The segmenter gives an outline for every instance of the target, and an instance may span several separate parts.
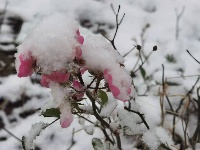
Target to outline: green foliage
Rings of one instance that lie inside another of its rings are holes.
[[[105,92],[102,90],[98,90],[99,93],[98,96],[101,100],[101,104],[104,105],[108,102],[108,97],[106,93],[107,92]]]
[[[44,112],[42,112],[42,115],[45,117],[55,117],[59,118],[60,116],[60,110],[57,108],[50,108],[52,109],[48,109]]]
[[[146,79],[146,72],[144,68],[142,67],[140,67],[140,72],[144,80]]]

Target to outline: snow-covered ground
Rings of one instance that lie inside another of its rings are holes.
[[[142,110],[145,115],[147,123],[151,126],[159,125],[161,122],[161,117],[160,100],[162,92],[162,64],[164,65],[165,73],[165,78],[167,79],[166,92],[175,109],[179,104],[179,100],[184,97],[194,84],[200,73],[200,66],[185,50],[189,50],[196,59],[200,60],[200,0],[97,0],[42,0],[9,0],[6,9],[6,16],[13,15],[21,17],[24,21],[20,32],[16,38],[10,35],[9,27],[5,25],[1,26],[0,42],[10,42],[14,39],[16,43],[21,43],[30,31],[43,16],[51,14],[55,12],[60,12],[73,15],[80,23],[84,27],[88,28],[95,33],[102,33],[111,40],[115,31],[116,22],[115,21],[115,16],[109,4],[113,4],[115,10],[117,10],[119,3],[121,7],[119,15],[121,17],[125,14],[123,21],[118,30],[115,43],[118,50],[121,55],[125,54],[137,44],[142,45],[143,59],[153,50],[153,46],[157,45],[158,51],[153,51],[151,55],[143,66],[145,73],[146,82],[143,78],[139,70],[133,80],[139,95],[137,99],[142,106]],[[27,135],[33,123],[42,121],[51,123],[54,119],[41,117],[39,109],[50,96],[50,90],[42,87],[37,83],[38,75],[31,78],[19,78],[15,75],[8,75],[10,76],[0,78],[0,127],[2,126],[21,139],[23,135]],[[58,121],[53,124],[43,131],[36,141],[36,145],[42,150],[64,150],[71,146],[73,128],[75,132],[73,136],[75,143],[71,149],[75,150],[88,149],[92,149],[91,139],[94,137],[103,137],[102,132],[96,129],[93,135],[86,134],[80,121],[76,116],[70,128],[62,129]],[[3,129],[0,132],[0,150],[18,150],[22,149],[21,143]],[[134,67],[138,59],[138,50],[135,49],[125,57],[125,65],[128,71],[136,70],[141,63],[140,61],[135,69]],[[196,126],[197,118],[192,114],[188,126],[188,137],[192,136]],[[166,115],[164,121],[163,125],[167,130],[172,131],[172,115]],[[184,139],[181,119],[176,122],[176,132]],[[0,8],[1,12],[5,9],[6,1],[0,0]],[[191,96],[197,98],[196,89],[200,85],[198,82]],[[6,51],[13,50],[12,44],[11,47],[4,48],[0,47],[0,50]],[[164,101],[165,109],[171,110],[165,98]],[[130,144],[124,143],[124,149],[134,149],[126,146]],[[18,107],[15,102],[21,101]],[[188,98],[183,103],[189,103]],[[32,115],[22,115],[29,112]],[[4,63],[0,59],[0,64]],[[200,147],[196,146],[197,150]]]

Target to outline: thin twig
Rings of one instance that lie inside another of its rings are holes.
[[[69,148],[66,149],[69,150],[75,145],[76,141],[74,140],[75,128],[73,128],[71,141],[71,146],[70,144]]]
[[[182,105],[184,100],[185,100],[185,98],[189,96],[192,92],[198,82],[200,78],[199,76],[196,81],[192,87],[187,93],[185,97],[181,99],[178,107],[175,111],[177,114]],[[173,116],[173,123],[172,136],[173,140],[175,140],[175,130],[176,116]]]
[[[179,26],[180,19],[184,12],[185,8],[184,6],[179,14],[177,9],[175,10],[176,12],[176,40],[178,40],[179,34],[180,29]]]
[[[119,21],[119,15],[120,7],[121,7],[119,4],[117,14],[116,12],[112,4],[111,3],[111,8],[112,8],[114,15],[115,13],[116,23],[116,27],[114,35],[112,39],[113,40],[110,40],[104,36],[106,39],[110,41],[114,49],[117,50],[115,44],[115,40],[119,27],[123,20],[125,15],[125,12],[123,15],[121,19]]]
[[[23,141],[15,135],[5,128],[3,127],[2,129],[5,131],[17,140],[21,143]]]
[[[200,64],[200,62],[188,51],[190,50],[186,50],[191,57],[198,63]]]
[[[96,107],[95,100],[92,96],[89,91],[86,91],[86,94],[92,103],[92,107],[93,109],[94,115],[96,118],[98,120],[105,126],[108,128],[110,128],[110,126],[107,122],[102,119],[104,118],[101,118],[97,112],[96,108],[97,109]]]
[[[140,70],[141,67],[145,64],[152,53],[154,51],[151,51],[144,61],[142,63],[135,71],[133,70],[132,69],[131,74],[135,74],[138,70]]]
[[[105,136],[106,139],[104,140],[109,141],[112,145],[116,144],[114,142],[109,136],[104,128],[101,128],[102,131]]]
[[[122,56],[125,57],[129,54],[134,50],[136,46],[135,45],[132,49]]]
[[[130,109],[125,106],[124,109],[130,112],[133,112],[140,116],[140,117],[147,128],[148,129],[150,129],[149,126],[144,118],[144,115],[143,117],[144,114],[141,114],[141,113]]]
[[[78,114],[78,113],[75,115],[79,116],[79,117],[84,119],[94,125],[99,127],[99,126],[85,117]]]

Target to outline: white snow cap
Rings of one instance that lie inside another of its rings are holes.
[[[119,99],[124,100],[128,100],[130,99],[128,94],[127,93],[127,89],[130,88],[133,92],[134,90],[135,89],[131,86],[132,80],[128,72],[124,67],[119,65],[124,63],[124,60],[122,56],[114,49],[109,41],[108,41],[101,35],[90,34],[89,36],[85,37],[85,41],[82,47],[82,52],[83,58],[86,62],[86,67],[87,67],[95,71],[99,71],[104,72],[106,69],[111,76],[112,76],[112,83],[120,89],[120,93],[118,97]]]
[[[26,54],[26,53],[30,51],[32,56],[37,60],[37,64],[39,64],[42,69],[43,73],[47,74],[53,71],[62,70],[60,69],[66,68],[67,62],[72,61],[75,54],[74,50],[77,45],[79,45],[76,38],[76,33],[78,30],[78,22],[77,22],[71,17],[67,15],[59,13],[54,13],[54,14],[46,17],[37,25],[27,37],[23,43],[18,47],[18,54],[16,55],[17,61],[16,59],[16,63],[19,67],[20,62],[18,56],[22,53]]]

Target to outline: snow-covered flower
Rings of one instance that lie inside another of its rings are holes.
[[[43,85],[45,87],[49,87],[49,83],[53,81],[53,82],[64,83],[68,81],[70,76],[70,73],[67,72],[63,70],[59,70],[61,71],[56,71],[49,75],[42,75],[41,82],[40,80],[41,85]]]

